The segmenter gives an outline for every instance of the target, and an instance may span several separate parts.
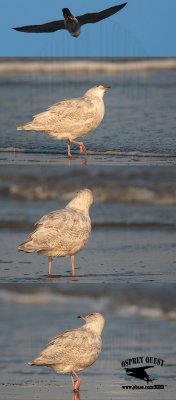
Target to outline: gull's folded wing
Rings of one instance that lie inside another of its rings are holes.
[[[122,9],[127,3],[127,2],[117,6],[111,7],[100,12],[94,13],[88,13],[81,16],[78,16],[76,17],[81,26],[82,25],[89,23],[95,23],[109,17],[110,16],[116,13]]]
[[[58,30],[65,29],[64,20],[57,20],[59,21],[54,21],[47,23],[39,25],[33,25],[20,27],[12,28],[17,31],[18,31],[34,33],[42,33],[53,32]]]

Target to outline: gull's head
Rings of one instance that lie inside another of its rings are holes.
[[[72,200],[68,203],[67,207],[81,211],[86,214],[88,213],[89,209],[93,202],[93,195],[91,190],[86,188],[87,189],[80,190]]]
[[[91,98],[97,97],[101,99],[102,99],[106,91],[110,89],[110,86],[107,86],[99,85],[91,88],[87,91],[86,92],[84,96],[89,97],[93,97]]]
[[[86,325],[87,328],[92,330],[96,333],[100,335],[104,327],[105,321],[105,320],[102,314],[98,313],[92,313],[86,316],[78,316],[78,318],[84,321],[85,321]]]
[[[72,20],[74,19],[74,17],[68,8],[63,8],[62,10],[64,18]]]

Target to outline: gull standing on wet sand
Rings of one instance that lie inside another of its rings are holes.
[[[28,364],[32,366],[46,366],[52,368],[57,373],[70,373],[70,376],[74,391],[79,391],[80,387],[80,379],[76,372],[84,370],[92,365],[97,359],[101,352],[102,346],[101,334],[105,323],[104,317],[99,313],[93,313],[93,314],[77,317],[86,322],[86,324],[79,328],[65,331],[59,334],[52,339],[38,357]],[[74,377],[76,377],[76,381],[74,381]]]
[[[86,148],[83,142],[75,141],[75,139],[87,135],[97,128],[104,116],[105,110],[103,98],[104,94],[110,87],[100,85],[87,90],[83,97],[64,100],[55,104],[49,108],[46,111],[36,115],[32,122],[27,123],[18,127],[17,130],[35,131],[44,132],[56,139],[61,140],[67,140],[68,146],[68,157],[71,157],[70,147],[71,143],[77,144],[80,148],[80,152],[86,154]]]
[[[78,193],[68,204],[64,209],[51,212],[47,215],[43,216],[36,224],[36,229],[29,236],[26,241],[19,246],[17,250],[29,253],[32,252],[36,252],[43,255],[48,256],[48,275],[52,276],[52,257],[71,257],[72,275],[73,279],[75,276],[74,255],[82,249],[84,248],[88,241],[91,231],[91,222],[89,214],[89,209],[93,202],[93,195],[90,189],[85,189],[78,192]]]
[[[64,8],[62,9],[64,20],[58,20],[43,24],[39,25],[35,25],[25,26],[13,28],[14,30],[23,32],[34,33],[47,33],[54,32],[58,30],[66,29],[72,36],[76,38],[80,35],[81,31],[80,29],[82,25],[92,23],[96,23],[100,21],[109,17],[118,12],[124,7],[125,7],[127,3],[124,3],[119,5],[111,7],[102,11],[93,13],[89,13],[75,17],[72,14],[68,8]]]

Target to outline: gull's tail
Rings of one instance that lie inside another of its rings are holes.
[[[21,130],[19,131],[23,130],[27,130],[32,131],[34,128],[32,124],[30,123],[28,123],[17,127],[17,130]]]
[[[32,361],[27,363],[29,364],[28,365],[32,366],[36,364]]]
[[[41,359],[39,358],[33,360],[29,362],[28,361],[28,365],[33,366],[38,366],[43,365],[43,363]]]
[[[32,241],[30,240],[28,241],[23,243],[18,247],[18,251],[19,251],[28,252],[26,253],[34,252],[35,250],[33,246],[32,245]]]
[[[47,364],[46,360],[47,359],[45,359],[41,356],[37,357],[37,358],[33,360],[28,362],[28,365],[33,366],[50,366],[51,362],[50,364],[49,360]]]

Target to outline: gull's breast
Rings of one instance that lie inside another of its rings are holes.
[[[64,23],[65,27],[69,32],[72,36],[77,37],[79,36],[80,32],[80,26],[78,21],[75,17],[74,20],[70,20],[68,19],[64,20]]]

